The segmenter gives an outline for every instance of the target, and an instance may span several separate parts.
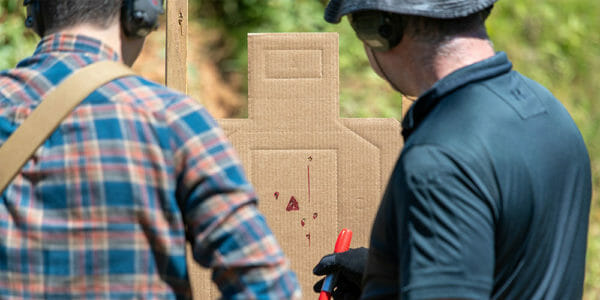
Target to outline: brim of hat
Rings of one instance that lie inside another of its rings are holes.
[[[332,23],[339,23],[342,17],[355,12],[367,10],[377,10],[400,14],[421,16],[435,18],[445,19],[460,18],[482,10],[492,5],[496,0],[440,0],[418,1],[410,1],[411,2],[423,2],[421,3],[405,3],[409,1],[397,0],[331,0],[326,8],[324,17],[327,22]]]

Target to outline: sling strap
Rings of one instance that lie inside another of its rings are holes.
[[[0,195],[21,169],[36,150],[50,135],[70,112],[82,101],[94,91],[105,84],[115,79],[128,76],[135,75],[131,69],[121,63],[113,61],[101,61],[75,71],[54,89],[50,91],[39,105],[5,142],[0,148]]]

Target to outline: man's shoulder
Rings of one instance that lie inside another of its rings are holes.
[[[475,82],[468,84],[437,100],[436,106],[427,116],[411,136],[410,139],[423,143],[453,144],[458,141],[457,147],[470,146],[475,142],[484,142],[499,135],[500,132],[509,132],[514,135],[525,135],[530,132],[528,128],[532,122],[560,124],[564,122],[570,122],[567,112],[557,99],[543,86],[515,71],[511,71],[502,75]]]
[[[141,75],[133,75],[115,79],[110,82],[101,88],[107,90],[107,92],[113,95],[117,95],[126,96],[124,100],[128,100],[133,101],[137,99],[138,101],[146,99],[148,100],[153,99],[160,99],[166,102],[189,97],[187,95],[179,91],[170,88],[164,85],[149,79]]]
[[[202,108],[200,103],[184,93],[148,79],[140,75],[135,75],[116,79],[96,90],[111,101],[118,102],[119,104],[128,105],[136,108],[158,112],[163,112],[185,108],[188,109],[198,110]]]

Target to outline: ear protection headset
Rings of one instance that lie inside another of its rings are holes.
[[[137,37],[139,38],[147,36],[151,32],[157,29],[159,25],[159,15],[164,14],[163,5],[164,0],[124,0],[121,13],[121,23],[125,34],[129,37]]]
[[[144,37],[152,31],[157,29],[159,24],[158,16],[164,13],[163,4],[164,0],[123,0],[121,12],[121,25],[127,37],[138,38]],[[28,6],[28,15],[25,22],[26,26],[33,29],[39,36],[43,36],[45,31],[44,24],[40,10],[40,0],[24,0],[23,6]]]
[[[27,9],[27,17],[25,21],[25,26],[34,30],[39,36],[43,36],[44,31],[43,24],[42,20],[39,19],[41,15],[39,12],[40,8],[39,7],[39,2],[35,0],[24,0],[23,4]]]
[[[396,46],[402,40],[405,24],[402,17],[400,15],[381,11],[371,10],[354,12],[348,16],[351,25],[360,39],[373,50],[383,52],[388,51]]]

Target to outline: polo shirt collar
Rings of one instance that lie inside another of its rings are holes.
[[[428,90],[423,94],[419,98],[411,107],[404,117],[402,124],[402,134],[405,141],[443,97],[460,88],[468,84],[490,78],[495,77],[508,72],[512,69],[512,63],[508,60],[507,55],[503,52],[498,52],[496,55],[484,60],[457,70],[448,75],[437,82]]]

